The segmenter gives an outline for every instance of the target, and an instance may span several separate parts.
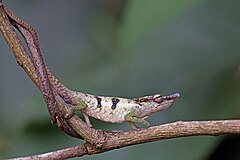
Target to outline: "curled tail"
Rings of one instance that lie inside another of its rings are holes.
[[[73,91],[68,88],[55,77],[50,71],[46,66],[46,68],[49,80],[51,84],[58,94],[63,98],[66,103],[74,105],[77,105],[78,103],[75,99],[75,95],[76,95],[75,91]]]

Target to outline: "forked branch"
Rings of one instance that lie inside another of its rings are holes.
[[[34,159],[38,158],[45,159],[62,159],[85,155],[89,154],[90,155],[104,152],[118,148],[149,142],[173,138],[181,137],[205,135],[210,135],[214,136],[228,134],[240,134],[240,120],[230,120],[208,121],[193,121],[185,122],[181,121],[147,128],[128,131],[103,131],[88,127],[77,115],[73,116],[66,120],[63,116],[70,114],[69,108],[63,100],[53,88],[48,80],[45,65],[41,56],[40,50],[37,45],[33,43],[34,39],[33,33],[28,29],[13,19],[9,21],[9,19],[4,10],[1,0],[0,1],[0,29],[12,51],[18,63],[38,87],[43,94],[47,103],[53,121],[56,119],[61,129],[66,133],[72,136],[80,137],[86,140],[86,143],[81,145],[45,154],[27,157],[20,159]],[[27,53],[16,34],[13,25],[17,28],[24,37],[30,51],[31,57]],[[31,60],[32,56],[33,60]]]

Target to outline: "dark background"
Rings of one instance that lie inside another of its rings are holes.
[[[65,84],[74,90],[100,95],[126,97],[130,98],[157,93],[166,95],[178,91],[183,96],[175,103],[173,107],[163,112],[154,114],[147,119],[153,125],[182,120],[198,120],[239,119],[240,115],[240,20],[240,0],[147,0],[81,0],[77,1],[71,0],[60,1],[56,0],[49,1],[45,0],[5,0],[5,5],[12,10],[15,14],[34,27],[37,31],[39,36],[41,49],[46,63],[55,75]],[[17,64],[1,34],[0,39],[0,151],[0,158],[5,158],[38,154],[65,148],[83,143],[83,141],[67,136],[50,123],[49,116],[41,94],[23,71]],[[228,154],[228,159],[233,159],[240,155],[231,153],[239,142],[239,137],[225,136],[214,137],[206,136],[200,136],[167,140],[133,146],[92,156],[84,156],[84,159],[96,159],[100,160],[115,159],[133,159],[144,160],[149,158],[154,159],[165,159],[192,160],[211,159]],[[109,124],[92,119],[94,127],[107,130],[116,129],[130,129],[127,124]],[[227,146],[224,140],[228,142],[234,142]],[[218,146],[223,146],[223,150]]]

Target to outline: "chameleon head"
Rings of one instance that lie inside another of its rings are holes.
[[[172,94],[167,96],[163,96],[159,95],[160,94],[154,96],[153,102],[158,103],[154,105],[154,108],[152,108],[153,112],[158,112],[165,109],[169,107],[173,104],[176,99],[180,97],[180,93],[174,93]]]
[[[176,99],[180,97],[180,93],[173,93],[173,94],[166,96],[161,96],[160,94],[156,94],[150,97],[148,97],[148,100],[142,103],[141,113],[136,117],[145,117],[153,113],[158,112],[165,109],[169,107],[173,104]]]
[[[173,93],[173,94],[166,96],[162,96],[159,94],[154,95],[153,97],[153,101],[157,103],[161,104],[165,102],[173,102],[175,99],[180,97],[180,93]]]

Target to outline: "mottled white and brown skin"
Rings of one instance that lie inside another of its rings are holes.
[[[159,94],[154,94],[156,95],[142,97],[140,98],[132,99],[113,97],[96,96],[79,92],[76,92],[75,97],[77,99],[79,99],[84,102],[86,106],[83,105],[74,107],[74,110],[79,109],[85,114],[84,116],[87,122],[90,126],[90,121],[86,115],[90,116],[103,121],[113,123],[118,123],[129,122],[132,128],[136,129],[135,123],[141,123],[145,125],[149,125],[149,123],[145,120],[150,114],[161,111],[169,107],[174,103],[175,99],[180,97],[180,93],[175,93],[168,96],[162,96]]]

